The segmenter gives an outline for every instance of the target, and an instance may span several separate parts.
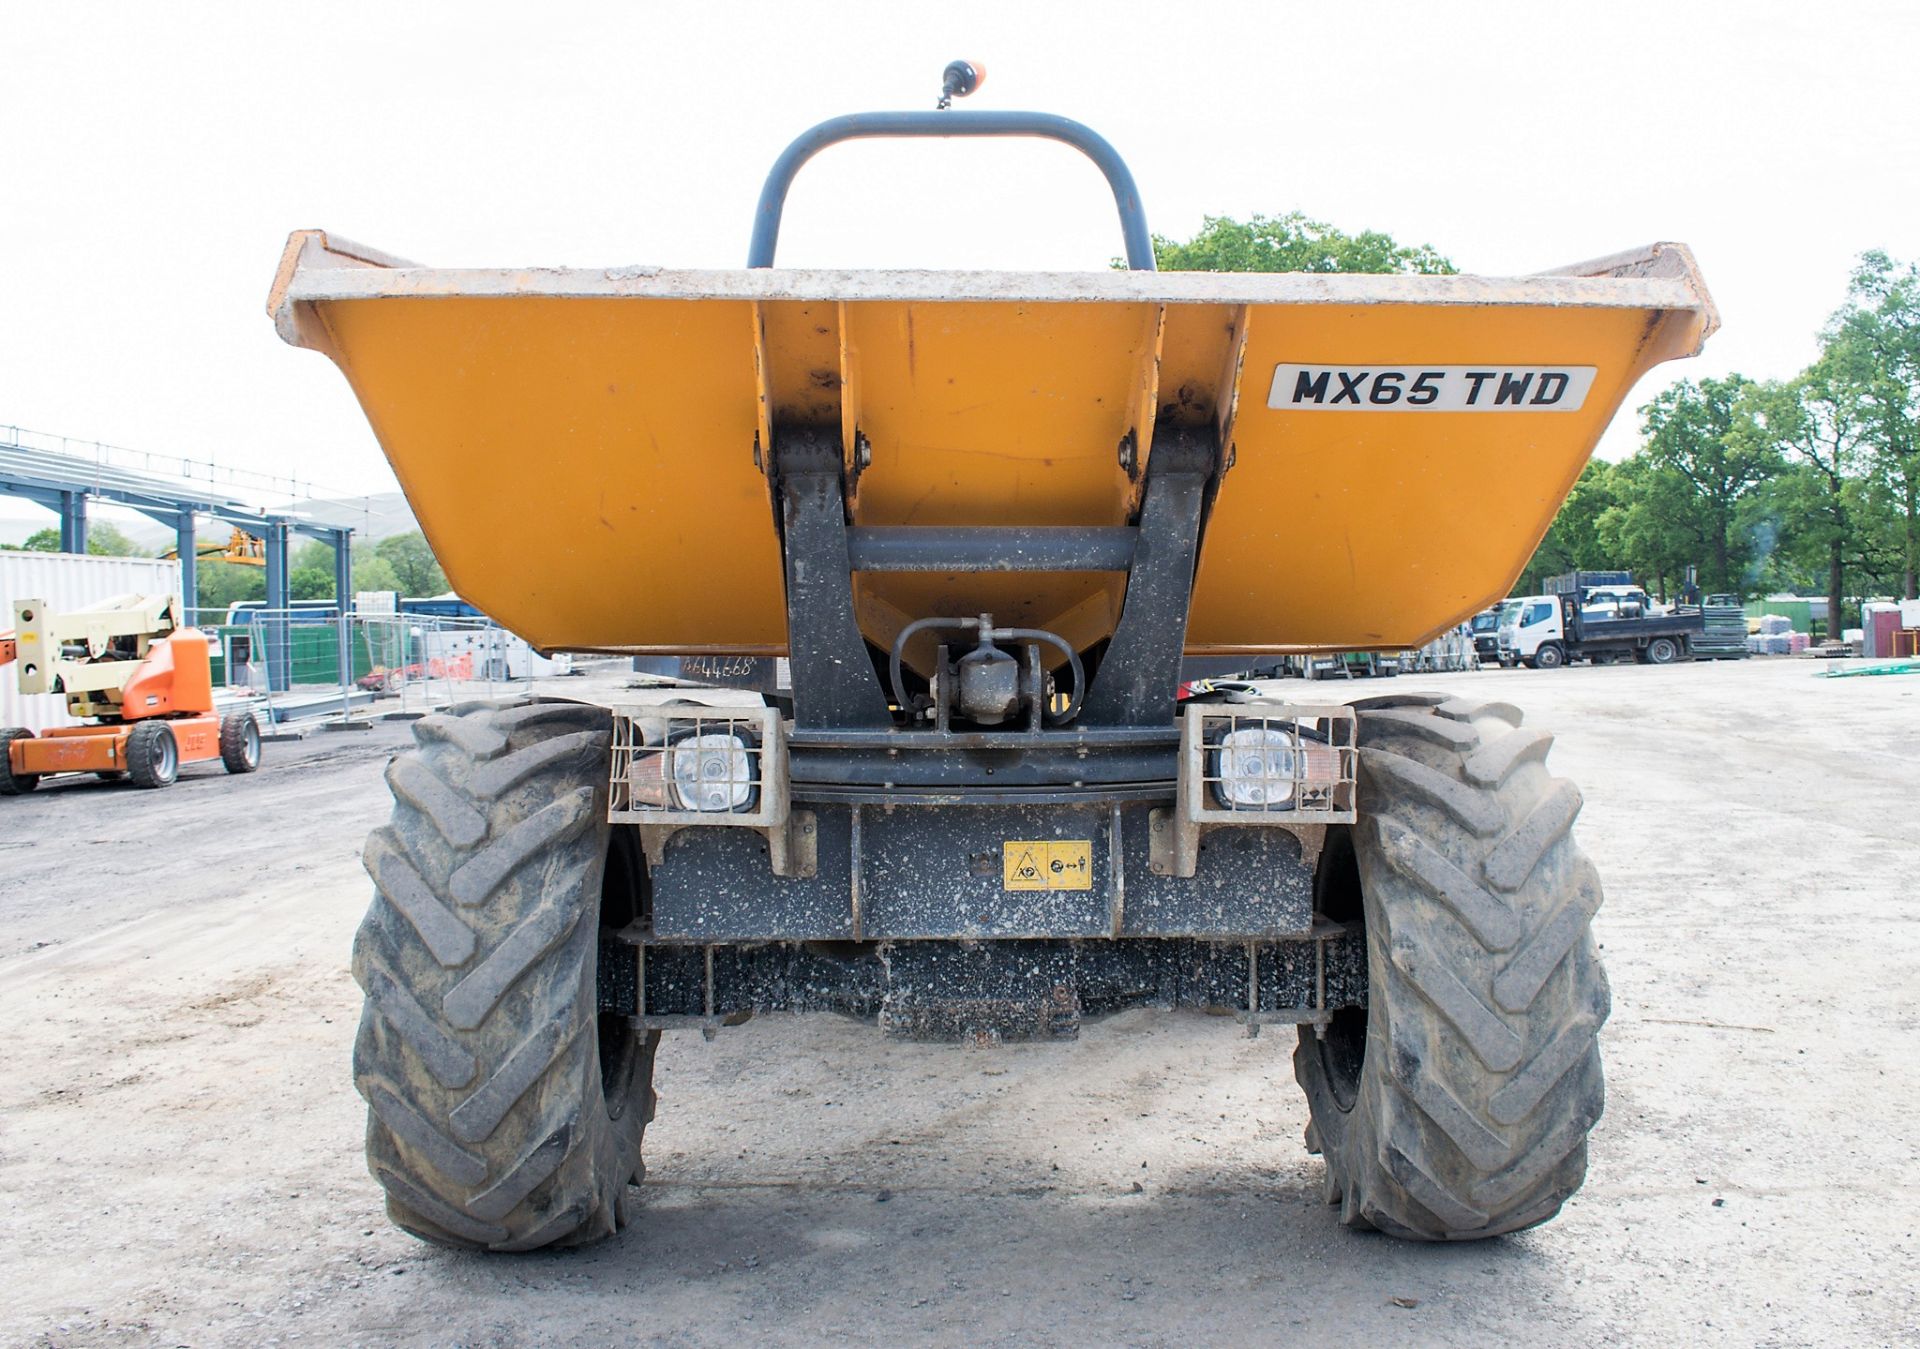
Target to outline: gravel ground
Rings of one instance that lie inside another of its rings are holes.
[[[1604,1043],[1610,1091],[1587,1186],[1547,1228],[1474,1246],[1426,1248],[1340,1230],[1322,1203],[1284,1033],[1249,1039],[1228,1019],[1136,1013],[1089,1026],[1076,1044],[980,1049],[895,1044],[838,1018],[764,1019],[708,1040],[678,1032],[663,1044],[644,1221],[613,1242],[570,1254],[486,1258],[432,1250],[387,1227],[359,1151],[362,1111],[347,1072],[358,1001],[346,958],[368,891],[357,849],[386,811],[380,771],[404,727],[269,746],[261,774],[234,780],[201,766],[163,794],[78,782],[0,805],[0,1016],[8,1030],[0,1094],[0,1339],[7,1344],[555,1344],[638,1338],[664,1342],[1206,1343],[1875,1344],[1920,1343],[1920,924],[1920,677],[1820,680],[1813,662],[1782,660],[1678,667],[1486,672],[1416,682],[1512,699],[1559,734],[1554,763],[1587,793],[1581,833],[1609,888],[1598,924],[1616,995]]]

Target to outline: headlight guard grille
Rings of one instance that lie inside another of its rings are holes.
[[[654,825],[718,825],[765,829],[785,825],[789,811],[785,741],[780,712],[771,707],[672,704],[614,707],[614,732],[610,767],[609,822]],[[695,808],[700,799],[713,803],[707,809]]]

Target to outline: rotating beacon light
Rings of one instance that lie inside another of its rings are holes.
[[[963,60],[956,60],[949,63],[943,72],[942,89],[936,106],[937,110],[949,109],[953,98],[970,96],[984,81],[987,74],[984,65]]]

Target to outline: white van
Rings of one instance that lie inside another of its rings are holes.
[[[1552,646],[1556,653],[1564,649],[1564,635],[1558,598],[1550,595],[1511,597],[1501,609],[1498,634],[1499,661],[1502,665],[1535,664],[1542,645]],[[1550,659],[1550,665],[1561,664],[1560,659]]]

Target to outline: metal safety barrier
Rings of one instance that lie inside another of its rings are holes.
[[[379,716],[420,715],[458,702],[509,698],[537,678],[567,671],[567,658],[543,658],[518,637],[486,619],[399,613],[339,613],[335,611],[250,609],[234,613],[208,612],[197,623],[214,641],[215,682],[234,692],[244,690],[260,701],[263,722],[275,725],[363,720]]]

